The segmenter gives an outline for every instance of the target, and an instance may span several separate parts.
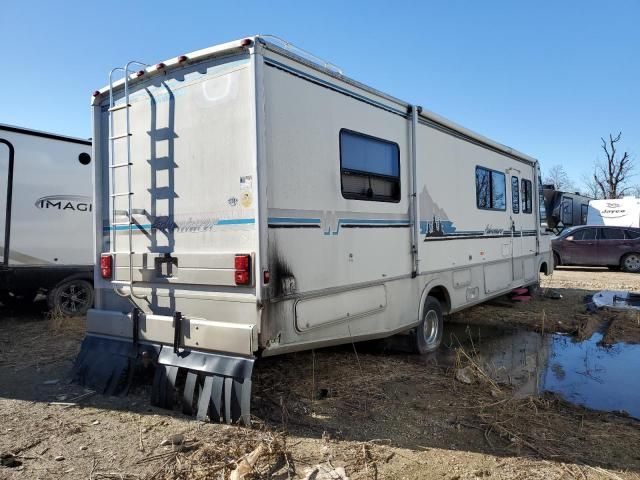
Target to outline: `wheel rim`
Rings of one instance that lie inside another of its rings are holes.
[[[74,314],[82,312],[85,307],[87,306],[90,299],[90,290],[85,286],[71,283],[60,291],[60,307],[63,313],[68,314]]]
[[[425,316],[425,320],[423,324],[423,334],[425,340],[428,346],[433,343],[437,340],[439,333],[439,321],[437,312],[434,310],[429,310]]]
[[[640,256],[635,254],[631,254],[626,257],[624,261],[625,267],[630,270],[636,270],[640,269]]]

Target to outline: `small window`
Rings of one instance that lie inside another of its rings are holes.
[[[587,224],[588,210],[588,205],[582,204],[581,207],[581,224]]]
[[[574,224],[573,219],[573,198],[569,197],[565,197],[562,201],[561,208],[561,217],[562,223],[566,226],[571,226]]]
[[[83,152],[79,154],[78,158],[79,162],[83,165],[88,165],[91,161],[91,157],[88,153],[84,152]]]
[[[532,182],[526,179],[522,179],[522,209],[523,213],[532,213]]]
[[[520,210],[519,189],[519,180],[517,176],[512,176],[511,183],[512,205],[512,209],[513,213],[518,214]]]
[[[636,239],[640,238],[640,230],[625,230],[625,238],[628,239]]]
[[[400,202],[400,171],[399,148],[397,144],[366,135],[343,129],[340,133],[340,153],[342,194],[344,198],[363,200],[395,202]]]
[[[597,228],[586,228],[577,231],[573,235],[573,239],[577,241],[584,241],[595,240],[596,238]]]
[[[506,210],[506,178],[504,173],[480,167],[476,167],[476,191],[477,207],[482,209],[501,210]]]
[[[600,228],[600,240],[623,240],[625,235],[624,234],[624,230],[619,228]]]

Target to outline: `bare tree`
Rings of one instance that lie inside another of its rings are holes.
[[[571,191],[575,189],[573,183],[564,169],[564,166],[558,164],[551,167],[546,173],[544,180],[544,184],[553,184],[556,190],[565,191]]]
[[[616,144],[620,141],[622,133],[620,131],[615,137],[610,133],[608,142],[603,137],[601,146],[606,156],[606,160],[596,165],[593,178],[598,187],[602,198],[619,198],[632,188],[626,185],[632,175],[633,163],[631,158],[628,152],[619,153],[616,148]]]
[[[594,199],[599,199],[603,198],[602,193],[597,183],[593,177],[587,174],[583,174],[581,181],[582,184],[581,193],[586,196],[590,197]]]

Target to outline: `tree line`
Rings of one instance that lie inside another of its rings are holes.
[[[601,137],[601,148],[604,154],[595,164],[592,172],[583,174],[578,185],[568,175],[561,164],[557,164],[550,167],[543,176],[543,184],[553,184],[557,190],[572,192],[577,192],[596,199],[619,198],[629,195],[634,195],[640,197],[640,185],[633,183],[635,165],[632,157],[627,150],[622,151],[619,147],[622,136],[622,131],[615,135],[610,133],[608,138]]]

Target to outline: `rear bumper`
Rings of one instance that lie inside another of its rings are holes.
[[[258,333],[256,324],[235,323],[209,320],[200,318],[191,318],[184,316],[181,321],[179,345],[187,349],[202,351],[221,352],[227,354],[251,357],[258,347]],[[124,313],[112,310],[90,309],[87,315],[87,334],[111,337],[124,340],[133,338],[133,321],[131,313]],[[174,318],[170,316],[156,315],[141,313],[139,317],[139,332],[138,337],[141,342],[163,345],[173,345],[175,336]]]

